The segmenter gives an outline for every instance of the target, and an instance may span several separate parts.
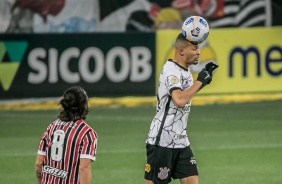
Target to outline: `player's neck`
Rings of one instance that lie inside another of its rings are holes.
[[[188,67],[191,65],[189,64],[188,64],[181,58],[174,57],[173,61],[182,67],[188,69]]]

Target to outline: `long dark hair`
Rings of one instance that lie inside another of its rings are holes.
[[[62,107],[62,109],[58,117],[59,118],[63,121],[68,121],[82,119],[86,119],[86,116],[88,112],[88,100],[87,93],[79,86],[74,86],[65,91],[62,98],[59,103]]]

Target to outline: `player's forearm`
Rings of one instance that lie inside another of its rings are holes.
[[[37,180],[37,183],[40,184],[42,179],[41,173],[42,171],[42,164],[36,164],[35,167],[36,176]]]
[[[42,174],[42,168],[44,160],[44,156],[42,155],[37,154],[35,165],[35,170],[36,174],[37,182],[39,184],[41,183],[42,177],[41,172]]]
[[[91,184],[92,177],[91,173],[91,169],[90,165],[87,167],[79,168],[79,172],[80,184]]]
[[[193,96],[197,93],[202,86],[202,83],[199,81],[195,81],[193,85],[188,89],[189,91],[188,90],[188,95],[187,95],[190,99],[189,102],[191,100]]]
[[[172,95],[175,105],[181,108],[182,107],[184,107],[193,97],[198,91],[201,87],[202,83],[198,81],[196,81],[189,89],[182,91],[179,90],[179,91]]]

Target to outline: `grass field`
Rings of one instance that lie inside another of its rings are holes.
[[[201,184],[256,184],[260,183],[267,184],[282,184],[282,101],[265,102],[234,104],[218,104],[202,106],[192,106],[188,128],[189,136],[199,169]],[[155,107],[143,106],[131,108],[121,107],[117,108],[99,107],[91,108],[86,121],[98,132],[99,138],[98,142],[97,161],[92,164],[93,176],[93,184],[138,184],[143,183],[145,156],[145,139],[147,135],[150,123],[155,111]],[[24,111],[10,111],[0,110],[0,184],[30,184],[35,183],[34,163],[40,137],[48,125],[58,114],[58,110]],[[173,184],[180,183],[173,180]]]

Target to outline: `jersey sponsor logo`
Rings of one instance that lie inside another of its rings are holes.
[[[163,180],[168,178],[168,174],[170,170],[170,169],[166,167],[162,168],[163,167],[159,168],[160,170],[160,172],[158,174],[158,178],[161,178],[159,179]]]
[[[52,175],[56,177],[64,178],[67,177],[68,173],[67,171],[62,170],[52,167],[48,166],[44,166],[43,168],[43,172],[47,173],[48,174]]]
[[[187,135],[182,135],[176,134],[173,136],[174,140],[183,139],[187,137]]]
[[[145,170],[146,172],[150,172],[151,169],[150,164],[146,163],[145,166]]]

